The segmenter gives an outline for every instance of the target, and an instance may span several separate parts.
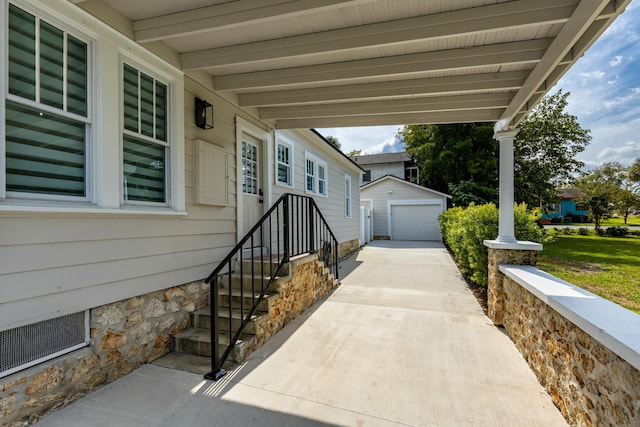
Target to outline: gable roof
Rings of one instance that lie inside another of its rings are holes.
[[[355,156],[354,159],[357,164],[362,165],[374,164],[391,163],[410,161],[411,157],[408,153],[404,152],[398,153],[385,153],[381,154],[365,155]]]
[[[581,190],[577,188],[563,188],[558,190],[558,196],[561,200],[566,199],[571,200],[576,199],[585,193]]]
[[[452,196],[426,187],[421,186],[399,178],[393,175],[385,175],[385,176],[365,184],[360,187],[361,190],[366,189],[388,180],[393,180],[402,184],[414,187],[415,188],[433,193],[450,199],[452,198]]]

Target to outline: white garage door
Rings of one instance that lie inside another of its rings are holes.
[[[391,205],[391,238],[394,240],[435,240],[440,241],[441,237],[438,220],[441,210],[440,205]]]

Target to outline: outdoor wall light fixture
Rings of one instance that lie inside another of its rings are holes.
[[[195,121],[197,126],[203,129],[210,129],[214,128],[213,105],[204,100],[195,97]]]

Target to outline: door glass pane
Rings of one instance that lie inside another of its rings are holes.
[[[6,169],[7,191],[51,194],[69,196],[86,196],[86,157],[85,146],[86,124],[52,114],[39,111],[11,102],[6,102]]]
[[[124,172],[123,183],[124,181],[124,199],[131,201],[158,202],[162,203],[166,202],[165,178],[166,156],[166,147],[161,145],[145,141],[125,134],[123,142]]]
[[[61,109],[64,107],[63,97],[64,75],[64,32],[43,21],[40,22],[40,101],[44,104]]]
[[[245,141],[242,141],[242,172],[243,192],[249,194],[258,194],[258,175],[257,152],[257,148],[256,146]]]
[[[9,93],[35,101],[36,93],[36,61],[35,54],[36,50],[35,33],[36,33],[34,16],[18,8],[13,5],[9,5],[9,25],[8,38],[9,50],[8,54],[9,60]]]

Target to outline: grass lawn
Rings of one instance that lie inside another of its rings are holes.
[[[577,235],[558,235],[554,242],[544,244],[544,248],[538,260],[538,265],[540,269],[619,304],[640,314],[640,236],[631,236],[623,238],[603,237],[592,235],[583,236]]]
[[[602,227],[621,226],[640,226],[640,215],[629,215],[627,219],[627,223],[625,225],[623,217],[614,217],[606,219],[602,221]],[[582,223],[560,224],[551,224],[556,227],[561,228],[566,225],[587,226],[592,226],[595,224],[593,222],[589,223]]]

